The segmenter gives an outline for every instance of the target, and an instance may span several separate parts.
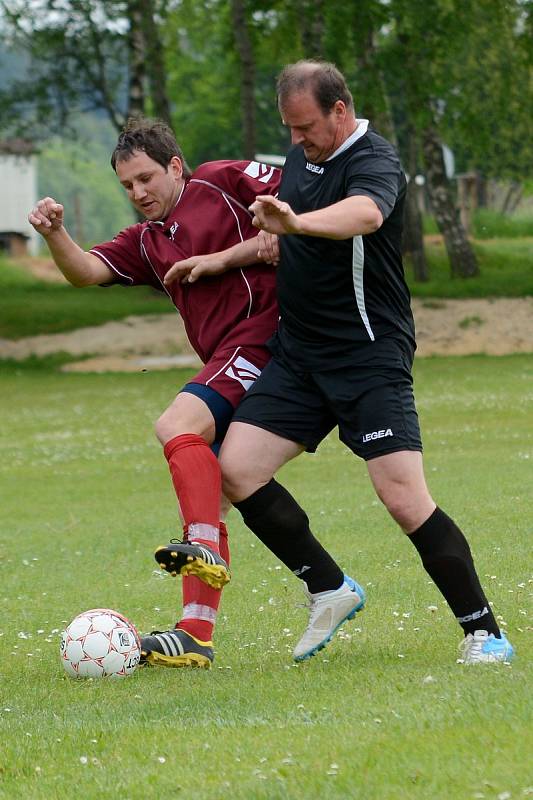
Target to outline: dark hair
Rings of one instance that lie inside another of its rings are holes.
[[[348,88],[344,77],[333,63],[315,60],[301,60],[295,63],[287,65],[277,78],[277,94],[279,107],[283,107],[284,103],[291,94],[303,92],[309,90],[317,102],[324,114],[328,114],[338,100],[343,101],[347,108],[352,111],[354,110],[353,98]]]
[[[173,132],[167,124],[160,120],[147,118],[139,116],[129,118],[122,132],[119,136],[116,146],[111,157],[111,164],[115,172],[117,161],[128,160],[135,151],[144,151],[152,159],[161,165],[166,171],[173,156],[178,158],[182,161],[184,177],[189,177],[191,173]]]

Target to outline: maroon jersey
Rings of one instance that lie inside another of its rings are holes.
[[[272,266],[258,263],[247,267],[231,269],[218,276],[202,278],[191,284],[183,284],[177,281],[167,288],[163,284],[164,275],[174,263],[192,256],[220,251],[257,235],[248,207],[258,194],[277,194],[281,171],[273,167],[249,161],[216,161],[202,164],[186,182],[174,209],[164,221],[138,223],[120,232],[112,241],[98,245],[89,251],[97,256],[115,273],[117,282],[127,285],[148,285],[167,293],[182,317],[189,340],[204,363],[219,349],[263,345],[276,329],[278,319],[275,270]]]

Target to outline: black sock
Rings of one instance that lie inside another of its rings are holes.
[[[469,546],[462,532],[457,526],[438,506],[431,516],[409,537],[419,553],[424,567],[443,595],[464,631],[466,635],[477,630],[485,630],[499,638],[501,633],[479,581],[475,568]]]
[[[310,531],[308,518],[303,510],[285,488],[272,479],[269,483],[244,500],[233,504],[241,514],[245,523],[262,542],[298,577],[306,582],[308,588],[311,593],[338,589],[344,581],[344,573]]]

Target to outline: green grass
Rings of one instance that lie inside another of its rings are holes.
[[[331,436],[314,456],[305,456],[285,468],[281,477],[310,514],[314,530],[344,567],[368,588],[368,608],[321,654],[305,664],[293,665],[289,654],[306,621],[299,584],[244,528],[235,512],[230,517],[233,581],[225,591],[216,639],[217,656],[211,672],[144,669],[122,682],[74,681],[64,676],[58,657],[59,631],[80,611],[98,605],[120,609],[143,631],[170,626],[175,621],[179,584],[156,570],[152,549],[177,532],[176,505],[164,460],[152,433],[152,422],[190,373],[69,374],[12,365],[0,373],[0,417],[2,421],[0,544],[2,677],[0,683],[0,797],[53,800],[73,795],[85,798],[197,797],[202,799],[363,798],[367,800],[459,800],[526,797],[532,791],[531,664],[531,492],[533,369],[529,356],[496,358],[478,357],[419,360],[415,370],[419,409],[426,445],[426,469],[435,498],[462,525],[470,540],[480,575],[519,655],[512,666],[467,669],[455,663],[460,632],[410,546],[374,498],[363,466]]]
[[[531,237],[533,228],[533,215],[530,209],[517,211],[507,215],[489,208],[478,208],[472,215],[471,220],[472,234],[475,239],[511,239]],[[435,217],[426,213],[423,217],[423,229],[425,234],[439,234],[439,229]]]
[[[418,297],[466,298],[489,297],[520,297],[533,295],[533,237],[518,239],[499,239],[488,241],[477,241],[473,243],[480,269],[479,277],[464,279],[450,277],[450,268],[444,244],[433,241],[426,241],[426,254],[429,266],[430,280],[423,283],[414,281],[410,259],[405,258],[406,274],[412,295]]]
[[[79,290],[67,284],[46,282],[36,278],[10,260],[0,259],[0,338],[16,339],[26,336],[66,332],[79,327],[95,325],[137,314],[169,313],[173,310],[167,296],[146,287],[132,287],[126,291],[121,287],[92,287]]]
[[[495,238],[512,239],[527,237],[531,237],[533,229],[533,214],[523,212],[506,215],[487,209],[478,209],[473,216],[473,235],[479,239],[491,239]]]

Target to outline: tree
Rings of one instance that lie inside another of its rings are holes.
[[[389,74],[393,85],[395,81],[401,88],[405,112],[403,145],[406,146],[405,133],[408,137],[407,149],[418,148],[411,156],[412,164],[422,157],[429,199],[439,228],[443,236],[453,276],[470,277],[478,273],[477,260],[461,221],[453,190],[445,171],[442,150],[443,143],[439,125],[443,100],[451,92],[443,65],[447,62],[451,39],[459,35],[458,26],[466,23],[456,15],[457,0],[437,0],[429,5],[423,0],[392,0],[391,7],[393,27],[392,36],[388,42]]]
[[[28,75],[21,78],[0,93],[3,114],[0,125],[16,119],[18,131],[33,131],[38,137],[44,128],[53,132],[62,132],[73,111],[103,110],[117,131],[121,129],[127,116],[145,111],[150,104],[158,114],[169,122],[170,116],[164,69],[162,65],[163,51],[159,30],[155,0],[70,0],[59,5],[45,0],[19,0],[12,2],[0,1],[0,6],[5,18],[4,41],[26,53],[29,60]]]

